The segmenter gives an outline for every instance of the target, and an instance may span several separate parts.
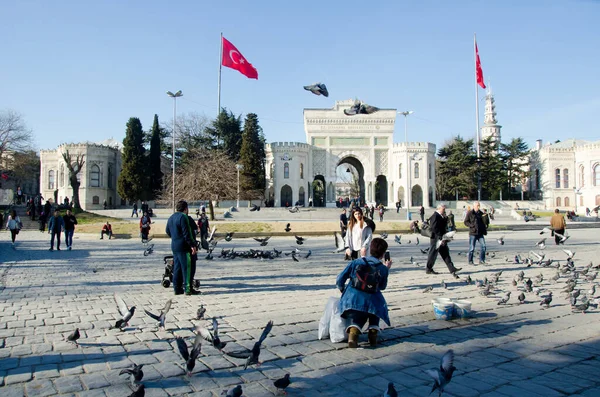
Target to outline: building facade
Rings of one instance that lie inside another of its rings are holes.
[[[275,206],[293,205],[297,202],[303,205],[326,206],[333,207],[338,199],[339,178],[336,172],[338,166],[347,164],[357,171],[359,189],[361,201],[371,204],[380,204],[392,206],[399,200],[404,208],[409,201],[409,207],[435,207],[435,161],[436,147],[433,143],[421,142],[393,143],[393,136],[397,109],[382,109],[370,115],[361,114],[347,117],[343,111],[355,104],[354,100],[336,101],[332,109],[304,109],[304,125],[307,143],[283,142],[266,144],[267,200]]]
[[[570,139],[563,142],[543,145],[541,140],[537,141],[532,157],[532,169],[529,187],[539,198],[544,200],[547,209],[557,208],[563,210],[572,210],[581,214],[585,214],[585,208],[592,209],[600,205],[600,141],[591,142],[583,140]]]
[[[81,207],[85,210],[96,209],[102,209],[105,199],[109,208],[121,207],[127,203],[118,196],[117,189],[117,178],[122,168],[121,157],[121,143],[112,139],[97,143],[64,144],[53,150],[41,150],[40,155],[41,164],[40,177],[40,191],[45,199],[51,199],[63,204],[65,196],[72,200],[73,192],[69,182],[69,172],[62,155],[67,149],[74,160],[78,154],[83,154],[85,163],[77,178],[80,182],[79,193]]]

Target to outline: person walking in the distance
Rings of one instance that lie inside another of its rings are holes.
[[[144,212],[142,217],[140,218],[140,222],[139,224],[142,243],[143,243],[147,242],[149,237],[149,233],[151,229],[151,219],[148,214],[147,212]]]
[[[566,222],[563,215],[561,215],[558,209],[555,209],[554,214],[551,219],[550,224],[554,232],[555,244],[558,245],[562,242],[561,240],[564,235],[566,227]]]
[[[343,208],[340,217],[340,230],[342,239],[344,239],[346,235],[348,224],[348,219],[347,215],[346,210],[347,209]]]
[[[64,222],[65,240],[67,246],[67,250],[72,250],[72,241],[75,228],[75,225],[77,225],[77,220],[70,210],[66,209],[66,213],[63,217]]]
[[[348,335],[348,347],[355,349],[358,345],[358,338],[368,320],[368,338],[371,346],[376,346],[380,320],[381,318],[389,327],[390,323],[386,301],[381,292],[387,288],[389,270],[393,264],[390,258],[381,263],[388,246],[387,242],[380,238],[374,238],[370,244],[370,256],[352,260],[337,277],[336,286],[343,293],[339,303],[339,307],[342,317],[348,319],[350,324],[346,329]],[[348,278],[350,282],[346,285]]]
[[[399,199],[396,203],[397,214],[398,212],[399,214],[399,210],[401,207],[401,203]]]
[[[440,204],[429,220],[430,228],[431,232],[430,245],[428,256],[426,274],[439,274],[432,269],[439,253],[446,264],[450,273],[456,278],[460,277],[456,274],[462,269],[455,267],[450,257],[449,250],[446,242],[443,240],[438,249],[438,241],[442,240],[445,233],[447,233],[447,220],[445,212],[446,207],[442,204]]]
[[[133,215],[136,215],[134,216],[139,217],[138,212],[138,207],[137,202],[138,201],[134,202],[132,209],[132,213],[131,217],[133,217]]]
[[[196,254],[196,243],[193,238],[193,236],[188,219],[188,205],[186,201],[180,200],[176,205],[176,212],[168,218],[166,229],[166,233],[171,239],[171,247],[173,255],[173,282],[175,295],[179,295],[185,293],[187,295],[194,295],[199,293],[192,289],[191,272],[191,255]]]
[[[470,265],[474,265],[473,259],[476,243],[479,242],[480,246],[480,250],[479,265],[485,265],[486,249],[486,244],[484,236],[487,234],[487,230],[486,219],[488,219],[488,225],[489,223],[489,218],[484,218],[484,214],[480,209],[480,205],[479,201],[475,201],[473,205],[473,210],[468,212],[464,221],[465,226],[469,227],[469,243],[468,262]]]
[[[104,234],[107,234],[109,239],[113,238],[112,237],[112,227],[108,220],[103,226],[102,230],[101,231],[101,239],[103,239]]]
[[[54,251],[54,242],[56,237],[57,245],[56,243],[57,250],[60,250],[61,234],[65,230],[65,226],[63,218],[60,215],[58,210],[54,210],[54,216],[49,218],[48,229],[48,233],[51,234],[51,246],[49,251]]]
[[[425,222],[424,221],[425,210],[423,205],[422,204],[419,210],[419,213],[421,218],[421,222]]]
[[[15,210],[11,210],[7,220],[6,227],[6,229],[10,231],[11,235],[12,246],[14,249],[16,236],[17,235],[22,227],[22,224],[20,219]]]

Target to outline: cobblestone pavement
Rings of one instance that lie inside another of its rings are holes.
[[[451,247],[454,262],[475,280],[503,270],[495,298],[482,297],[475,286],[450,278],[440,257],[435,267],[442,274],[427,276],[424,271],[425,256],[420,251],[426,244],[415,246],[415,236],[403,236],[401,246],[388,239],[394,263],[386,292],[392,326],[384,330],[378,348],[367,347],[366,336],[361,336],[361,349],[348,349],[345,344],[317,340],[318,321],[329,296],[340,296],[333,283],[345,264],[339,254],[332,254],[333,238],[309,238],[301,248],[313,250],[311,256],[294,263],[290,257],[264,261],[251,259],[200,261],[198,272],[203,296],[175,296],[159,284],[164,268],[162,256],[169,254],[170,241],[154,239],[155,253],[144,258],[142,244],[136,240],[97,240],[97,236],[75,234],[74,251],[48,251],[48,235],[35,232],[20,233],[15,251],[11,249],[6,232],[0,235],[0,396],[128,396],[132,390],[128,379],[118,371],[135,363],[144,365],[146,396],[214,396],[232,385],[243,383],[244,396],[274,396],[273,380],[290,372],[292,381],[287,393],[292,396],[381,396],[389,381],[394,383],[402,396],[427,396],[433,383],[424,370],[436,367],[443,352],[454,348],[456,371],[446,393],[454,396],[555,395],[600,395],[600,381],[596,377],[600,361],[600,310],[592,309],[587,313],[572,313],[567,297],[561,293],[566,277],[551,281],[557,269],[516,265],[505,261],[505,256],[527,253],[541,237],[536,231],[507,233],[504,247],[495,242],[500,233],[487,236],[488,250],[497,253],[485,266],[466,266],[467,235],[461,233]],[[205,343],[192,377],[184,375],[174,339],[177,335],[192,341],[192,328],[201,321],[192,320],[201,303],[207,308],[206,317],[219,316],[223,338],[232,350],[239,346],[250,347],[269,319],[276,323],[260,354],[264,364],[243,370],[243,361],[225,356]],[[434,321],[430,300],[435,297],[454,297],[472,300],[475,319],[449,321]],[[599,264],[597,230],[573,230],[565,248],[575,251],[575,264],[580,268],[591,262]],[[542,288],[555,292],[550,309],[540,307],[540,297],[527,293],[527,304],[518,304],[512,278],[523,269],[528,278],[543,274]],[[113,297],[115,292],[138,309],[125,332],[108,329],[118,316]],[[154,321],[144,314],[144,309],[156,312],[172,297],[174,305],[167,318],[166,330],[158,330]],[[241,249],[260,247],[252,240],[235,238],[230,242],[220,242],[219,247]],[[266,248],[291,249],[294,238],[273,237]],[[566,255],[561,248],[549,244],[545,251],[546,257],[565,260]],[[78,346],[67,342],[64,338],[78,326],[82,333]],[[508,305],[496,305],[506,290],[514,292]],[[427,295],[421,291],[430,284],[436,288]],[[581,280],[582,294],[592,285]],[[439,286],[443,279],[449,284],[446,291]],[[421,266],[409,263],[411,255]]]

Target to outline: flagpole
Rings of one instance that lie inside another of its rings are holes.
[[[222,64],[223,44],[223,35],[221,31],[220,38],[220,50],[219,63],[218,84],[218,102],[217,117],[220,113],[221,109],[221,76]]]
[[[481,200],[481,174],[480,151],[480,138],[479,115],[479,102],[478,93],[477,70],[477,62],[476,39],[476,34],[474,34],[474,45],[475,71],[476,107],[476,139],[477,161],[477,187],[478,201]]]

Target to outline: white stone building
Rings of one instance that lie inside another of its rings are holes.
[[[542,145],[542,141],[538,139],[532,159],[532,174],[529,184],[532,191],[537,193],[539,199],[543,199],[547,209],[558,208],[562,210],[573,210],[581,214],[585,214],[585,208],[592,209],[600,204],[600,141],[593,142],[582,140],[570,139],[559,143]]]
[[[335,206],[338,177],[335,172],[338,166],[348,163],[358,171],[362,202],[392,206],[399,200],[405,208],[408,197],[407,192],[411,192],[410,207],[433,207],[435,203],[435,161],[436,147],[433,143],[421,142],[393,143],[393,136],[397,109],[382,109],[370,115],[347,116],[342,112],[354,104],[354,100],[337,101],[332,109],[304,109],[304,123],[307,143],[275,142],[266,145],[267,199],[275,206],[292,205],[297,202],[307,206],[311,198],[315,206]],[[324,192],[323,196],[314,196],[313,183],[320,184]]]
[[[80,182],[79,193],[81,207],[85,210],[94,209],[101,209],[105,199],[110,209],[111,208],[127,205],[125,201],[118,196],[117,189],[117,178],[121,170],[121,143],[112,139],[97,143],[62,144],[55,150],[41,150],[40,155],[41,164],[40,179],[40,191],[45,199],[57,200],[58,204],[63,203],[65,196],[72,200],[73,192],[69,182],[69,172],[64,161],[62,153],[68,150],[74,160],[76,154],[84,154],[85,163],[78,177]]]

